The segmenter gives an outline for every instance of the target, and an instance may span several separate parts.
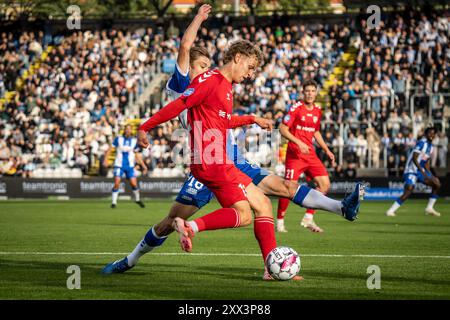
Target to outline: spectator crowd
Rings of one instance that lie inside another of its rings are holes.
[[[293,102],[302,98],[301,84],[306,79],[313,79],[323,85],[344,51],[355,52],[354,66],[345,71],[341,85],[336,81],[326,93],[330,105],[323,110],[322,128],[325,141],[341,161],[332,171],[336,177],[354,177],[358,168],[387,168],[390,175],[401,175],[409,152],[431,119],[437,124],[440,132],[433,142],[436,150],[432,158],[432,166],[447,167],[448,136],[442,131],[445,105],[450,106],[450,96],[429,94],[450,93],[450,18],[448,12],[410,12],[403,14],[395,14],[383,20],[379,28],[373,29],[366,28],[364,19],[343,24],[290,24],[262,26],[203,28],[199,32],[197,44],[208,48],[215,65],[219,67],[228,44],[240,38],[257,42],[264,54],[265,60],[253,82],[235,85],[234,111],[238,114],[253,113],[273,120],[277,126]],[[0,33],[0,98],[8,91],[17,89],[16,81],[51,44],[49,54],[34,73],[25,79],[15,100],[5,105],[0,117],[0,175],[33,176],[36,170],[43,168],[74,168],[87,175],[97,163],[102,163],[102,157],[126,120],[134,116],[131,108],[156,74],[164,71],[162,67],[167,61],[173,61],[182,35],[179,31],[145,28],[134,31],[108,30],[75,32],[67,36],[47,36],[42,32]],[[151,131],[151,149],[143,151],[151,175],[183,175],[186,171],[187,154],[173,155],[172,150],[187,147],[186,136],[174,141],[173,134],[180,122],[173,120]],[[165,102],[164,89],[147,100],[138,117],[146,118],[158,111]],[[264,165],[273,152],[276,139],[248,153],[250,160]],[[261,138],[261,131],[253,126],[246,134],[246,144],[254,146]],[[319,150],[319,155],[330,168],[325,155]],[[410,101],[414,94],[414,108],[411,114]],[[282,147],[278,159],[283,158]],[[242,134],[241,128],[235,134]]]

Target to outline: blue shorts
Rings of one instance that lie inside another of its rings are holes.
[[[421,172],[419,171],[416,173],[405,173],[403,177],[405,184],[405,186],[411,186],[415,187],[416,183],[419,182],[424,184],[425,182],[425,178]],[[432,178],[433,176],[431,172],[427,170],[425,170],[426,175],[428,178]]]
[[[124,173],[127,179],[134,178],[135,176],[135,172],[133,167],[114,167],[114,177],[118,177],[122,178]]]
[[[190,175],[183,185],[177,196],[176,201],[182,204],[195,206],[199,209],[209,203],[214,196],[212,192],[194,177],[195,176]],[[236,167],[252,179],[253,184],[258,185],[264,178],[270,174],[267,170],[263,169],[258,166],[247,161],[245,163],[239,164],[235,163]]]

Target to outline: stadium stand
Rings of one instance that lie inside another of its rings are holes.
[[[365,29],[364,20],[355,20],[334,24],[303,24],[298,22],[282,25],[237,27],[227,26],[201,30],[198,44],[208,48],[216,65],[220,65],[224,50],[230,42],[242,38],[257,42],[265,55],[265,61],[254,82],[235,86],[235,113],[240,114],[251,113],[270,118],[278,125],[291,104],[301,97],[301,84],[304,79],[312,78],[322,85],[319,101],[323,108],[322,126],[325,140],[338,157],[338,165],[330,170],[335,177],[353,177],[359,171],[378,175],[380,170],[394,176],[402,175],[407,154],[428,123],[434,122],[441,132],[435,139],[436,152],[433,156],[433,165],[446,169],[448,157],[448,121],[450,105],[450,49],[449,45],[450,29],[449,12],[430,13],[416,12],[389,15],[378,29]],[[0,34],[0,106],[0,175],[34,177],[80,177],[84,175],[109,174],[100,164],[105,152],[122,125],[129,121],[136,127],[140,119],[152,116],[166,101],[163,80],[152,96],[139,108],[140,114],[130,113],[130,105],[137,103],[152,79],[161,74],[169,74],[173,67],[181,34],[174,36],[149,27],[132,32],[113,29],[77,32],[70,35],[44,35],[42,31],[17,34],[4,32]],[[171,135],[180,125],[175,119],[151,132],[151,149],[144,152],[150,175],[156,177],[183,176],[188,168],[182,164],[188,155],[171,156],[171,149],[186,147],[187,138],[172,142]],[[254,162],[263,164],[273,151],[273,145],[267,145],[255,150],[249,150],[249,156]],[[261,137],[257,128],[252,128],[246,135],[247,144],[255,144]],[[319,151],[319,155],[328,167],[326,156]],[[272,168],[281,174],[281,166]],[[281,147],[279,158],[284,154]]]

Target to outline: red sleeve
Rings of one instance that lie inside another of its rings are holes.
[[[150,131],[152,129],[160,124],[170,120],[178,115],[187,108],[186,102],[179,98],[168,104],[160,110],[154,115],[149,119],[139,126],[138,130],[142,130],[146,132]]]
[[[202,103],[203,100],[210,95],[211,88],[213,87],[213,78],[208,81],[199,82],[197,77],[192,83],[178,99],[168,104],[164,107],[148,120],[141,125],[139,129],[147,132],[160,124],[172,119],[178,115],[187,108],[191,108],[197,106]]]
[[[251,115],[241,116],[236,116],[232,115],[230,120],[229,123],[229,128],[234,128],[241,127],[247,125],[249,125],[255,123],[255,116]]]

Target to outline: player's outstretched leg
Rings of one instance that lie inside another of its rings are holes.
[[[428,215],[439,217],[442,215],[434,209],[434,205],[436,202],[438,198],[438,193],[440,189],[441,185],[439,180],[437,177],[431,176],[426,180],[426,184],[432,187],[432,192],[428,202],[428,204],[425,210],[425,214]]]
[[[321,233],[324,231],[315,223],[314,219],[314,215],[316,211],[315,209],[307,208],[306,212],[301,222],[301,226],[302,226],[308,229],[313,232],[317,233]],[[329,191],[330,185],[330,180],[328,175],[318,175],[313,178],[313,179],[316,185],[317,185],[316,190],[319,191],[325,195]]]
[[[114,179],[114,185],[112,191],[112,199],[111,208],[116,208],[117,204],[118,197],[121,178],[120,176],[115,176]],[[118,172],[120,172],[121,169],[116,169],[119,170]]]
[[[178,202],[174,202],[168,215],[162,221],[150,228],[142,240],[138,243],[133,251],[127,256],[122,259],[109,264],[103,269],[103,273],[107,274],[116,273],[122,273],[130,269],[135,266],[140,258],[147,253],[151,252],[154,249],[163,245],[168,236],[174,231],[172,224],[176,217],[181,217],[186,219],[192,216],[199,208],[192,205],[186,205]]]
[[[386,216],[390,217],[394,217],[396,216],[396,212],[400,207],[409,197],[412,193],[414,188],[414,185],[410,184],[406,184],[404,188],[404,191],[402,195],[398,198],[396,200],[392,205],[386,212]]]
[[[161,246],[167,238],[167,236],[158,236],[155,232],[155,226],[149,229],[144,238],[138,244],[134,250],[127,256],[121,260],[117,260],[107,265],[103,268],[102,273],[105,274],[122,273],[134,267],[141,256],[151,251],[155,248]]]
[[[264,179],[258,184],[258,188],[262,189],[265,194],[275,196],[288,198],[296,204],[302,207],[322,210],[334,213],[344,217],[348,220],[352,221],[350,212],[352,212],[356,210],[349,209],[349,206],[355,207],[357,212],[353,214],[356,216],[359,210],[359,204],[364,195],[365,189],[362,183],[357,183],[354,192],[342,201],[335,200],[325,195],[320,192],[305,185],[300,185],[296,182],[287,180],[275,175],[270,175]],[[358,194],[357,198],[351,196],[357,193]],[[357,201],[356,205],[352,205]],[[347,212],[345,215],[344,211]]]
[[[140,191],[137,183],[137,179],[135,177],[131,177],[133,178],[130,178],[130,184],[132,188],[133,196],[134,194],[135,203],[139,205],[141,208],[145,208],[145,204],[141,201],[140,196]]]
[[[358,217],[359,209],[360,205],[360,201],[363,200],[365,191],[365,186],[361,183],[357,182],[355,186],[354,190],[350,195],[343,199],[342,204],[342,214],[347,220],[352,221],[356,220]]]

